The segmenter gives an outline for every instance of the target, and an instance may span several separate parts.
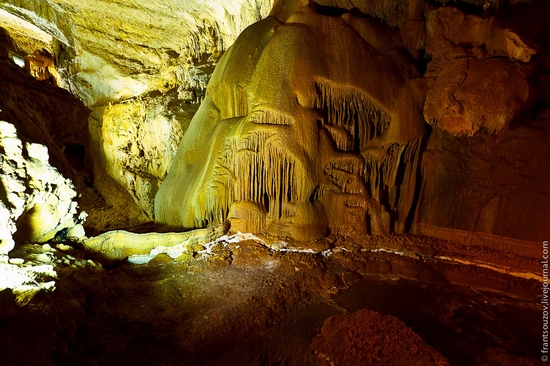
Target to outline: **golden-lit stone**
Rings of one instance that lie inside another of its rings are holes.
[[[53,167],[48,163],[49,157],[46,146],[34,143],[24,143],[19,136],[14,125],[4,121],[0,121],[0,184],[3,193],[0,197],[0,213],[2,220],[0,227],[0,254],[7,254],[15,245],[12,235],[18,242],[44,243],[53,239],[58,232],[65,229],[72,236],[83,236],[84,232],[82,225],[86,217],[85,213],[81,212],[75,199],[77,194],[71,181],[65,178]]]
[[[82,241],[84,248],[91,254],[93,258],[101,263],[112,263],[124,260],[129,257],[134,257],[137,262],[141,257],[145,258],[145,263],[159,254],[165,254],[175,259],[184,254],[191,254],[204,249],[202,245],[211,242],[225,234],[229,231],[230,226],[229,221],[223,224],[204,229],[199,229],[187,232],[179,233],[149,233],[139,234],[120,230],[110,231],[95,237],[87,238]]]
[[[299,6],[283,24],[274,14],[246,29],[222,58],[211,78],[205,99],[184,136],[172,167],[155,200],[155,218],[158,223],[171,227],[195,228],[231,219],[235,229],[289,236],[301,240],[323,236],[330,232],[352,233],[401,231],[411,208],[420,144],[425,130],[421,111],[425,86],[413,66],[395,49],[398,45],[381,41],[387,34],[366,19],[356,19],[349,13],[344,18],[319,15],[308,4]],[[396,177],[398,169],[404,169],[405,180]]]
[[[230,46],[245,27],[267,15],[271,7],[271,0],[219,2],[214,0],[204,1],[161,1],[135,2],[102,0],[90,1],[7,1],[0,3],[0,8],[10,13],[11,24],[15,22],[32,26],[49,38],[48,48],[36,40],[30,43],[13,30],[10,34],[21,59],[27,55],[29,70],[40,78],[48,78],[50,74],[55,82],[78,96],[94,112],[90,121],[90,130],[93,143],[90,150],[93,156],[95,186],[112,206],[133,204],[140,209],[147,220],[152,218],[152,201],[158,187],[172,161],[178,143],[201,99],[210,75],[221,54]],[[51,53],[54,65],[44,69],[41,64],[46,60],[32,56],[43,48]],[[158,121],[162,126],[153,126]],[[136,203],[128,203],[128,198]]]

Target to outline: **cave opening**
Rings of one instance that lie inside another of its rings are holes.
[[[78,144],[66,144],[63,151],[64,155],[71,165],[78,171],[86,171],[86,150],[85,146]]]

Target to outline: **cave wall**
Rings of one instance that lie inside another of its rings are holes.
[[[432,79],[424,107],[424,118],[433,129],[422,157],[422,181],[417,212],[411,232],[448,239],[468,245],[481,245],[535,257],[539,256],[540,244],[550,233],[550,215],[545,208],[550,198],[548,182],[550,175],[548,160],[550,153],[548,142],[548,62],[549,50],[547,46],[548,28],[544,20],[548,11],[542,2],[532,2],[529,6],[523,5],[504,9],[498,17],[482,15],[467,15],[457,9],[448,7],[429,12],[426,18],[427,39],[425,53],[431,57],[424,76]]]
[[[4,255],[14,248],[15,243],[42,243],[53,240],[58,235],[77,237],[84,235],[83,225],[87,215],[77,204],[79,193],[85,186],[91,170],[84,160],[85,151],[89,144],[87,129],[87,119],[90,111],[75,97],[65,90],[55,87],[47,82],[37,80],[10,60],[4,47],[0,47],[0,66],[2,73],[0,80],[0,255]],[[0,45],[5,45],[5,34],[0,33]]]
[[[177,144],[202,98],[210,75],[218,59],[246,26],[266,16],[271,8],[271,1],[236,1],[222,3],[215,1],[159,1],[129,4],[125,1],[8,1],[1,2],[0,8],[37,27],[52,39],[24,45],[15,27],[10,33],[15,42],[10,52],[21,58],[43,48],[50,53],[54,66],[50,68],[57,84],[79,97],[92,112],[89,122],[91,139],[90,154],[93,158],[95,186],[111,206],[136,205],[142,212],[143,220],[152,220],[153,198],[173,159]],[[160,127],[151,127],[160,122]]]
[[[536,256],[537,244],[548,232],[548,214],[543,208],[550,197],[546,182],[550,174],[548,169],[547,118],[539,109],[547,107],[543,89],[533,81],[547,69],[532,59],[538,52],[543,61],[547,50],[536,42],[539,35],[520,28],[521,18],[498,19],[488,11],[473,16],[453,7],[427,8],[407,36],[388,27],[356,13],[310,4],[287,5],[275,8],[269,18],[248,28],[221,60],[208,86],[205,100],[182,141],[174,165],[156,197],[156,221],[165,226],[191,228],[231,220],[236,229],[304,239],[310,233],[314,238],[328,233],[355,234],[417,233]],[[423,77],[415,70],[413,59],[394,57],[406,47],[411,55],[424,53],[426,63]],[[348,26],[362,37],[347,41]],[[414,124],[417,112],[424,114],[419,125]],[[392,77],[407,80],[408,88]],[[317,47],[322,41],[327,47]]]
[[[550,195],[547,186],[549,80],[547,11],[542,1],[405,1],[291,1],[226,3],[214,2],[151,2],[141,5],[101,1],[71,4],[60,0],[43,4],[35,1],[5,1],[0,7],[37,26],[49,36],[24,43],[14,29],[8,29],[7,51],[27,61],[26,71],[68,89],[91,109],[86,156],[93,162],[92,183],[111,205],[135,205],[145,221],[153,218],[156,195],[156,222],[171,227],[192,228],[232,219],[239,229],[298,237],[316,237],[328,234],[411,232],[508,249],[523,248],[534,253],[535,243],[547,235],[549,214],[543,209]],[[60,154],[53,143],[52,159]],[[371,124],[376,138],[369,137]]]
[[[540,256],[540,244],[549,233],[550,217],[547,208],[550,203],[550,191],[548,181],[550,170],[549,120],[547,116],[519,120],[518,125],[497,135],[480,134],[473,137],[457,137],[436,128],[431,136],[422,158],[422,187],[419,200],[417,216],[413,231],[419,234],[444,238],[468,245],[480,245],[533,257]]]

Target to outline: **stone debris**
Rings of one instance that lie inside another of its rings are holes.
[[[409,365],[414,366],[448,366],[449,362],[442,354],[428,345],[410,328],[397,318],[390,315],[384,316],[374,311],[366,309],[361,309],[356,312],[329,317],[325,320],[321,331],[312,342],[311,347],[319,357],[320,365],[356,366],[354,365],[371,366],[382,365],[393,366]]]

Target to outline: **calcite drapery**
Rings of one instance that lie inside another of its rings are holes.
[[[246,29],[222,58],[212,76],[205,99],[184,136],[173,164],[155,199],[155,219],[162,226],[182,228],[196,228],[230,219],[235,230],[262,232],[302,239],[322,236],[329,232],[352,233],[402,231],[413,206],[419,157],[425,126],[421,111],[425,90],[417,71],[397,49],[400,44],[375,48],[381,31],[379,25],[366,18],[357,18],[348,13],[338,17],[316,14],[314,6],[300,5],[290,16],[278,19],[276,13]]]

